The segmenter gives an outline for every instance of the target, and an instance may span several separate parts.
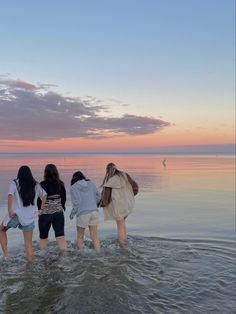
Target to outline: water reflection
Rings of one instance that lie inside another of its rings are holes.
[[[69,192],[70,179],[74,171],[81,170],[99,186],[104,176],[106,163],[113,161],[121,169],[128,172],[139,183],[140,192],[136,199],[135,213],[128,219],[129,231],[148,234],[156,234],[173,235],[180,236],[186,233],[194,235],[196,233],[206,235],[233,236],[234,224],[234,192],[235,188],[234,175],[234,158],[230,156],[183,156],[137,155],[67,155],[63,156],[57,155],[52,156],[48,155],[34,156],[0,156],[0,218],[2,218],[6,211],[7,192],[9,181],[16,176],[19,167],[23,164],[28,164],[38,180],[42,180],[44,167],[48,162],[56,164]],[[70,196],[68,192],[66,219],[66,232],[71,240],[75,235],[75,223],[67,218],[71,207]],[[113,223],[103,223],[102,211],[100,214],[100,231],[103,234],[114,229]],[[15,231],[9,231],[15,235]],[[165,159],[165,165],[162,164]]]
[[[66,236],[69,246],[68,252],[64,255],[60,255],[54,242],[50,238],[49,249],[43,255],[38,248],[38,232],[36,227],[34,234],[34,246],[36,257],[33,265],[26,265],[23,252],[23,239],[19,230],[9,230],[9,253],[15,257],[8,264],[0,260],[0,312],[7,313],[90,313],[111,313],[115,314],[144,313],[232,313],[235,309],[235,243],[234,208],[235,202],[234,157],[212,156],[174,156],[166,157],[154,155],[146,156],[99,156],[60,156],[0,157],[0,199],[1,217],[6,211],[6,198],[9,181],[16,176],[19,166],[26,163],[31,167],[36,178],[41,181],[44,167],[48,163],[56,163],[68,189],[72,173],[80,169],[99,185],[103,177],[106,164],[112,160],[120,168],[131,174],[140,186],[140,192],[136,198],[135,210],[127,220],[129,234],[127,246],[122,252],[117,246],[115,226],[113,222],[104,224],[101,210],[99,232],[102,241],[102,253],[96,256],[88,240],[83,251],[77,251],[73,243],[76,231],[75,222],[68,219],[70,204],[69,193],[66,214]],[[166,159],[165,166],[162,159]]]

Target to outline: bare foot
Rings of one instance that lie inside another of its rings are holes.
[[[11,257],[7,255],[8,256],[3,256],[3,258],[6,262],[7,261],[11,260]]]

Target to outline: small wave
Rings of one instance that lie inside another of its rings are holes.
[[[207,313],[211,312],[220,313],[232,313],[235,308],[235,267],[233,261],[235,255],[231,243],[219,241],[170,239],[153,237],[130,236],[124,249],[119,248],[115,238],[106,238],[101,241],[101,251],[98,255],[94,250],[90,240],[86,239],[85,246],[82,250],[78,250],[73,242],[68,242],[68,251],[61,254],[52,241],[46,251],[40,251],[37,246],[34,242],[35,260],[32,264],[27,264],[21,251],[15,250],[13,259],[9,262],[0,261],[0,308],[6,313],[115,313],[123,314],[136,313]]]

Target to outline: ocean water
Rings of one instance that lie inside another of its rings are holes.
[[[9,254],[13,256],[10,263],[0,259],[0,313],[160,313],[234,313],[236,309],[236,298],[235,209],[235,161],[233,155],[157,155],[153,154],[113,155],[78,155],[74,154],[34,155],[0,155],[0,219],[6,214],[6,200],[9,181],[15,178],[18,168],[25,163],[30,166],[37,180],[42,180],[44,166],[48,163],[55,163],[69,191],[69,182],[74,171],[81,170],[99,186],[102,180],[106,164],[112,161],[121,169],[126,171],[139,183],[140,191],[136,198],[135,209],[127,220],[128,238],[126,248],[120,249],[117,244],[115,222],[103,222],[102,210],[100,210],[99,234],[101,239],[102,248],[101,253],[96,254],[93,249],[87,232],[85,249],[77,250],[74,243],[76,235],[75,222],[68,219],[71,206],[69,193],[66,208],[66,238],[68,242],[68,251],[62,254],[58,251],[52,230],[50,236],[50,243],[47,252],[40,252],[38,245],[38,232],[36,224],[34,236],[35,261],[31,264],[26,263],[23,251],[23,239],[20,230],[8,230]]]

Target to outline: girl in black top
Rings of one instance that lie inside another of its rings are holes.
[[[60,249],[65,251],[67,246],[64,235],[64,214],[66,199],[66,191],[63,183],[60,179],[58,171],[54,164],[49,164],[45,167],[44,174],[44,180],[40,183],[42,187],[47,193],[47,199],[45,204],[43,208],[39,212],[39,221],[40,243],[40,249],[46,249],[48,242],[48,236],[51,225],[54,229],[56,240]],[[38,202],[38,207],[41,208],[40,199]]]

